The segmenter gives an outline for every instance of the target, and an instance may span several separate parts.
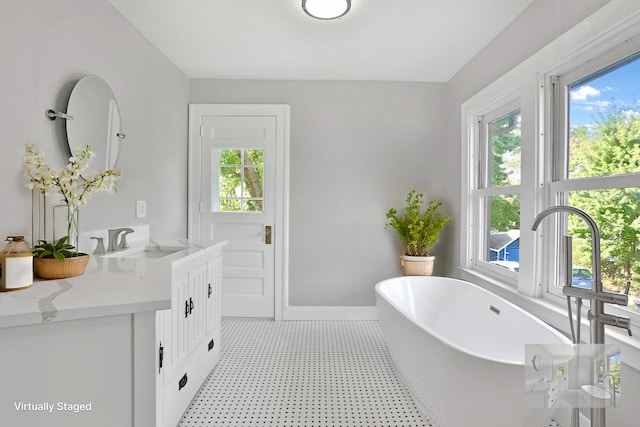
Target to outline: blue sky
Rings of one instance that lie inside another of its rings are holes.
[[[621,105],[626,110],[640,111],[640,58],[635,58],[635,61],[615,70],[575,86],[570,92],[570,115],[571,127],[592,123],[598,118],[598,112],[606,109],[615,104]]]

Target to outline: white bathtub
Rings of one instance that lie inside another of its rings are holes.
[[[538,319],[503,299],[471,283],[455,279],[439,277],[416,277],[410,276],[386,280],[376,284],[376,298],[380,323],[394,363],[401,378],[409,388],[420,411],[438,427],[489,427],[506,426],[513,427],[537,425],[542,417],[548,417],[543,408],[528,407],[525,403],[525,345],[570,343],[564,336]]]

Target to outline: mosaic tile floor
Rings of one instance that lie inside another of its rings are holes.
[[[418,412],[407,390],[397,379],[378,323],[374,321],[285,321],[224,319],[223,324],[223,350],[222,359],[203,385],[180,422],[178,427],[217,426],[280,426],[303,427],[340,426],[435,427]]]

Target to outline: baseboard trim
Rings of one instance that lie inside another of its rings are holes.
[[[378,314],[376,306],[286,306],[284,310],[283,320],[378,320]]]

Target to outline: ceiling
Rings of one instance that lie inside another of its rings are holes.
[[[339,19],[328,21],[315,20],[302,12],[300,0],[108,0],[189,78],[320,80],[373,80],[446,82],[524,10],[534,0],[352,0],[351,12]]]

